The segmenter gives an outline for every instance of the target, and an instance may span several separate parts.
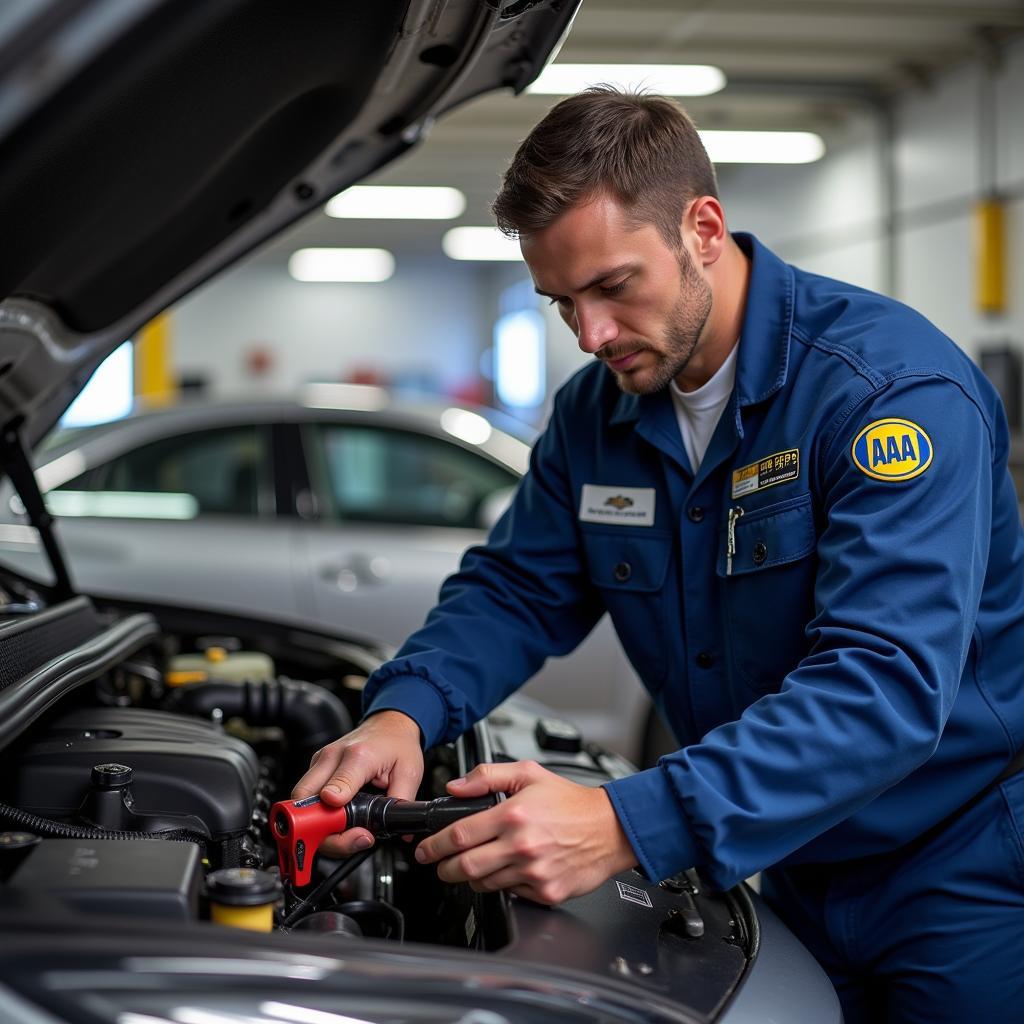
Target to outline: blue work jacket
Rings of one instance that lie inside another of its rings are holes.
[[[688,462],[668,391],[638,397],[621,393],[608,369],[595,361],[563,386],[514,501],[485,544],[469,550],[424,625],[367,683],[366,710],[399,709],[418,721],[427,744],[456,737],[530,677],[548,656],[572,651],[606,610],[636,671],[673,728],[681,749],[606,789],[642,868],[654,880],[694,865],[724,888],[772,864],[842,860],[894,849],[940,821],[996,777],[1024,739],[1024,545],[1016,495],[1007,468],[1009,437],[1000,398],[978,369],[948,338],[914,311],[885,297],[788,266],[749,235],[734,236],[752,263],[734,390],[696,475]]]

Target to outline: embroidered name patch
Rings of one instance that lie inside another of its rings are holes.
[[[580,521],[610,523],[615,525],[652,526],[654,522],[656,492],[654,488],[613,487],[587,484],[582,487],[579,515]]]
[[[732,498],[738,498],[756,491],[797,479],[800,471],[799,449],[790,449],[766,457],[733,472],[732,481]]]
[[[933,449],[930,439],[924,430],[912,421],[898,418],[876,420],[862,429],[853,442],[851,453],[855,465],[868,476],[882,481],[894,481],[911,479],[923,473],[931,463],[933,456]]]

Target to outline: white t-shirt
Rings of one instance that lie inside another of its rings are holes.
[[[729,400],[735,381],[738,344],[736,344],[716,373],[703,385],[694,391],[684,392],[677,385],[674,380],[670,382],[670,389],[682,437],[683,444],[694,472],[698,470],[723,410]]]

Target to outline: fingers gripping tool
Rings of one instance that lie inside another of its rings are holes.
[[[316,851],[328,836],[358,827],[366,829],[379,838],[397,835],[434,833],[458,820],[493,806],[495,799],[492,795],[468,799],[443,797],[428,801],[408,801],[388,796],[359,793],[347,804],[341,807],[327,805],[316,795],[297,800],[280,801],[272,806],[270,814],[271,831],[277,847],[281,878],[299,887],[309,884]]]

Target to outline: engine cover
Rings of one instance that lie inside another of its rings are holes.
[[[259,772],[258,758],[250,746],[209,722],[160,711],[130,708],[80,709],[53,722],[47,732],[25,749],[19,760],[13,800],[20,809],[46,817],[67,819],[74,815],[89,790],[92,766],[113,761],[134,769],[132,788],[136,810],[142,814],[191,814],[203,820],[215,840],[244,833],[250,824]]]

